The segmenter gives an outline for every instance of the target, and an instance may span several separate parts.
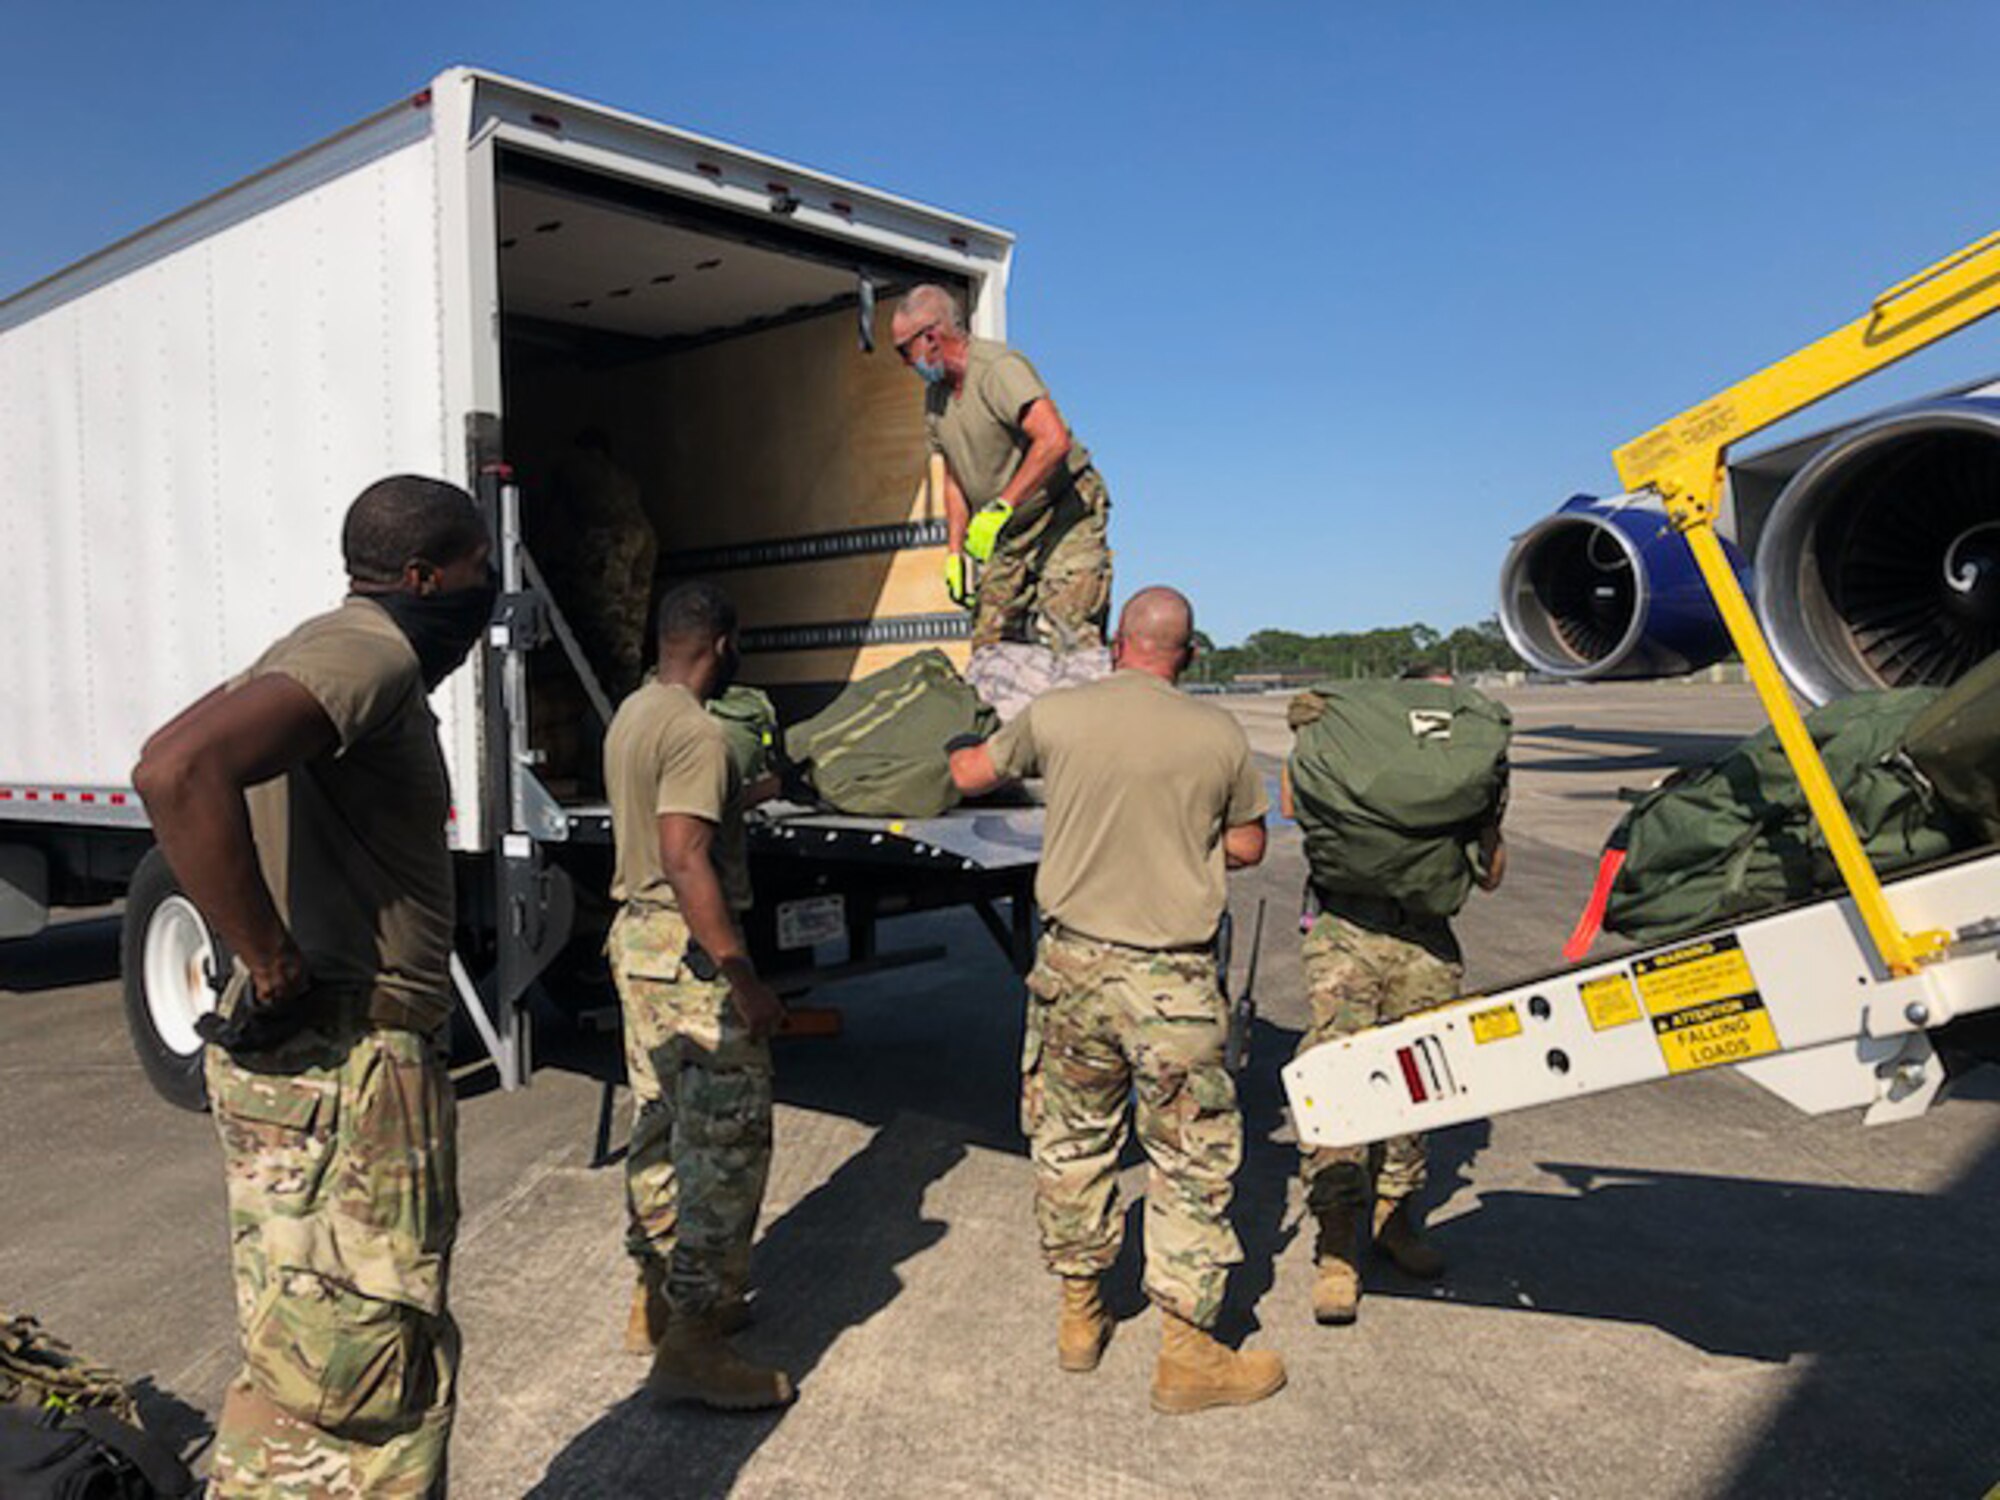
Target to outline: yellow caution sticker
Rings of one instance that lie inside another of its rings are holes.
[[[1636,1022],[1643,1017],[1631,980],[1622,972],[1582,983],[1579,987],[1579,995],[1593,1030],[1600,1031]]]
[[[1518,1014],[1510,1002],[1472,1013],[1470,1023],[1475,1044],[1484,1044],[1517,1036],[1522,1032],[1522,1026]]]
[[[1780,1042],[1736,937],[1727,935],[1633,961],[1633,975],[1670,1073],[1678,1073],[1740,1062],[1779,1050]]]

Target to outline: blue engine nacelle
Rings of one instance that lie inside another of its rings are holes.
[[[1500,619],[1509,641],[1532,668],[1558,677],[1595,680],[1652,678],[1690,672],[1723,659],[1732,645],[1684,540],[1676,534],[1658,501],[1578,495],[1515,539],[1501,573]],[[1725,550],[1747,593],[1751,579],[1739,553],[1725,540]]]

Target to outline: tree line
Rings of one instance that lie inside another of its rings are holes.
[[[1423,623],[1353,632],[1312,635],[1273,629],[1256,630],[1239,645],[1219,647],[1198,633],[1199,654],[1187,677],[1194,682],[1224,684],[1244,674],[1276,673],[1342,679],[1395,677],[1410,666],[1430,662],[1463,676],[1486,671],[1523,670],[1526,666],[1507,641],[1496,616],[1443,633]]]

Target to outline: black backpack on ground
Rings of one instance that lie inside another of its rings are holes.
[[[23,1406],[0,1405],[0,1496],[8,1500],[174,1500],[194,1494],[197,1482],[179,1459],[160,1442],[103,1409],[62,1410],[48,1407],[39,1412]]]
[[[42,1327],[34,1317],[0,1308],[0,1500],[172,1500],[195,1493],[196,1481],[169,1447],[139,1428],[132,1392],[118,1375],[82,1355]]]

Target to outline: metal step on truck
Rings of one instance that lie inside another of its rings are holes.
[[[36,934],[54,909],[122,899],[127,1019],[148,1078],[174,1103],[202,1106],[198,1019],[227,960],[153,846],[128,774],[146,734],[344,590],[337,531],[347,503],[374,478],[407,471],[463,481],[489,508],[504,593],[487,646],[433,698],[453,785],[461,921],[454,975],[462,1007],[507,1088],[527,1084],[534,1064],[527,1004],[555,964],[593,957],[607,912],[609,818],[593,770],[611,704],[535,551],[566,526],[552,479],[579,430],[609,434],[659,540],[659,581],[710,576],[730,589],[744,620],[744,675],[796,718],[858,676],[935,645],[964,666],[966,619],[942,597],[943,506],[926,484],[920,390],[888,349],[889,298],[926,280],[955,288],[978,335],[1003,338],[1012,237],[1000,230],[794,165],[485,72],[458,67],[407,99],[0,302],[0,586],[14,617],[0,697],[0,941]],[[755,821],[753,946],[785,990],[926,955],[881,949],[877,924],[901,913],[970,904],[1019,965],[1030,951],[1040,809],[966,809],[914,823],[830,816],[794,804]]]

